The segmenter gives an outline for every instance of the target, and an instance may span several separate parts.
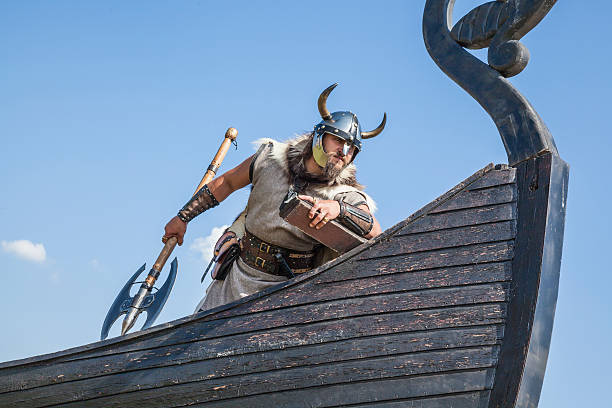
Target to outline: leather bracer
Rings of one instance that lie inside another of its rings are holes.
[[[189,222],[198,215],[207,210],[218,205],[219,203],[210,190],[207,185],[204,185],[182,208],[177,215],[183,222]]]
[[[372,229],[374,224],[374,220],[371,214],[357,207],[347,203],[343,200],[339,200],[340,208],[340,213],[336,220],[352,231],[362,236],[367,235]]]

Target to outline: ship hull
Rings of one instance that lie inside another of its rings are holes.
[[[489,165],[378,237],[333,261],[295,279],[227,305],[140,332],[44,356],[0,364],[0,407],[179,407],[183,406],[264,407],[406,406],[450,407],[534,406],[535,401],[524,394],[539,396],[546,362],[558,287],[568,167],[556,156],[547,153],[510,167]]]

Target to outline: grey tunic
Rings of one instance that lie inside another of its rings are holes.
[[[279,207],[286,195],[290,186],[290,176],[286,160],[287,144],[267,139],[254,164],[252,182],[252,189],[248,200],[245,224],[247,230],[266,242],[298,251],[310,251],[319,243],[279,216]],[[236,300],[267,288],[287,279],[286,277],[269,274],[249,267],[240,258],[234,263],[224,281],[214,280],[208,288],[205,296],[196,308],[196,312],[213,308]],[[323,199],[338,199],[342,197],[347,202],[353,204],[365,201],[371,203],[370,198],[364,193],[351,186],[345,185],[328,186],[318,184],[305,190],[304,194]]]

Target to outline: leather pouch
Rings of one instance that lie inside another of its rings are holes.
[[[235,234],[231,231],[226,231],[217,242],[214,249],[215,259],[215,263],[214,268],[211,274],[212,278],[218,280],[224,280],[236,259],[240,254],[240,247],[239,242]]]

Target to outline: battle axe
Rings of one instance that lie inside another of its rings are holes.
[[[156,261],[143,282],[136,282],[139,276],[145,269],[146,263],[141,266],[127,282],[117,296],[110,308],[103,324],[101,332],[101,341],[106,338],[112,325],[122,314],[126,314],[122,326],[121,336],[126,334],[133,326],[141,312],[147,311],[147,318],[141,330],[148,328],[152,325],[164,306],[175,281],[177,270],[177,261],[176,256],[171,263],[171,269],[168,277],[162,287],[157,292],[152,292],[155,283],[177,243],[176,237],[171,237],[166,242]],[[194,195],[205,185],[213,179],[231,144],[235,141],[238,133],[235,128],[229,128],[225,134],[224,140],[195,191]],[[134,297],[130,297],[130,288],[137,283],[141,283],[140,289]]]

